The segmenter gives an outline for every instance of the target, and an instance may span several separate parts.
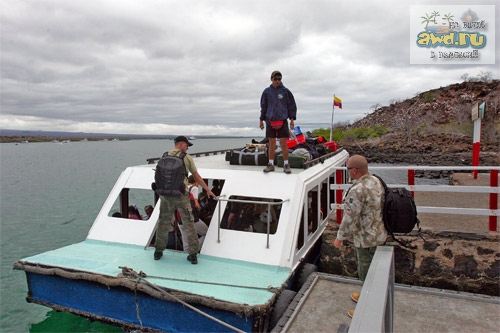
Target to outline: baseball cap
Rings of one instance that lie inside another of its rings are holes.
[[[177,144],[179,142],[185,142],[189,145],[187,146],[191,146],[194,145],[190,142],[188,140],[185,136],[179,136],[174,139],[174,143]]]

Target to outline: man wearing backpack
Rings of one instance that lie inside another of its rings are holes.
[[[356,254],[358,271],[358,275],[361,281],[365,280],[369,267],[376,250],[377,246],[384,244],[388,235],[383,222],[382,210],[385,190],[379,179],[372,175],[368,171],[368,161],[362,156],[358,155],[354,155],[347,160],[347,168],[349,176],[353,181],[353,185],[348,189],[344,196],[344,214],[334,244],[335,248],[340,248],[348,237],[352,236]],[[350,296],[356,303],[359,298],[359,293],[354,293]],[[353,309],[348,313],[351,318],[354,313]]]
[[[173,229],[172,223],[176,209],[179,213],[185,230],[188,236],[188,241],[189,253],[187,260],[193,264],[197,264],[197,255],[199,248],[198,236],[195,229],[188,188],[187,175],[188,170],[192,174],[197,183],[205,189],[209,197],[217,198],[216,197],[199,174],[195,164],[191,156],[186,152],[192,145],[185,136],[179,136],[174,139],[175,148],[167,153],[168,156],[181,156],[185,167],[184,187],[180,194],[164,195],[160,195],[160,210],[155,245],[154,259],[158,260],[163,256],[163,252],[167,245],[169,231]]]

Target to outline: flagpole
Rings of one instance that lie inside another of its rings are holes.
[[[335,95],[334,93],[334,97],[332,105],[332,116],[330,130],[330,137],[329,142],[332,142],[332,138],[333,124],[334,117],[335,101]]]

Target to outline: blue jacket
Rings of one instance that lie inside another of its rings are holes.
[[[291,119],[295,120],[296,118],[297,107],[292,93],[282,84],[275,88],[271,85],[264,90],[261,97],[261,111],[260,120],[274,120],[272,121]]]

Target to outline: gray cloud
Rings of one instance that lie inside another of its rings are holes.
[[[344,109],[335,111],[335,121],[356,120],[371,111],[370,106],[379,103],[386,106],[391,100],[411,97],[419,92],[458,82],[463,73],[491,72],[495,78],[499,77],[498,65],[448,65],[434,66],[410,65],[410,1],[367,2],[363,1],[302,1],[272,2],[260,0],[248,2],[226,1],[73,1],[52,0],[38,1],[1,1],[1,112],[0,129],[65,130],[120,133],[169,133],[263,135],[258,129],[259,103],[261,92],[268,85],[270,72],[276,69],[282,70],[284,83],[295,95],[299,109],[297,124],[307,128],[328,127],[331,119],[333,93],[344,99]],[[497,4],[491,0],[487,0],[484,4]],[[498,33],[495,45],[500,45]]]

